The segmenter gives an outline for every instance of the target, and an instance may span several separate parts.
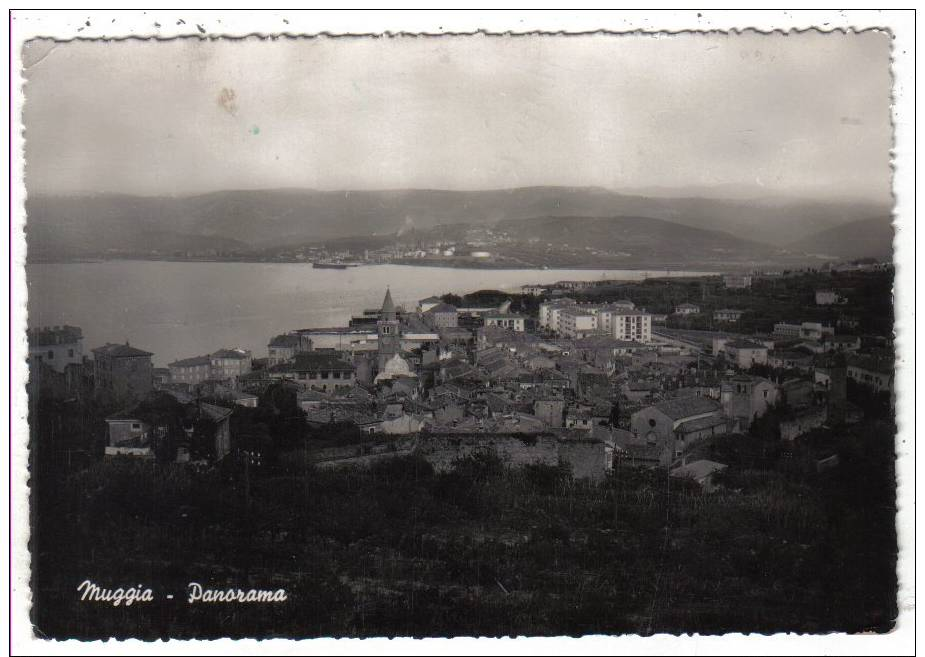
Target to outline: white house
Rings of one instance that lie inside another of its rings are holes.
[[[816,305],[831,305],[838,304],[843,302],[840,296],[834,290],[815,290],[815,301]]]
[[[682,315],[687,315],[698,314],[702,311],[699,306],[695,304],[685,302],[676,306],[674,310],[675,314]]]
[[[713,315],[714,321],[727,322],[734,323],[739,321],[744,311],[736,309],[717,309]]]
[[[526,317],[516,314],[488,314],[484,316],[484,325],[487,327],[493,326],[510,330],[517,332],[524,332]]]
[[[66,325],[39,328],[28,330],[29,357],[31,361],[39,361],[43,362],[58,372],[63,372],[68,364],[80,364],[83,359],[82,332],[80,328]]]
[[[752,284],[752,276],[748,275],[733,274],[723,276],[724,286],[729,289],[739,289],[750,288]]]
[[[728,357],[740,368],[747,369],[755,364],[767,364],[767,358],[768,350],[767,346],[747,340],[734,340],[723,345],[723,350]]]

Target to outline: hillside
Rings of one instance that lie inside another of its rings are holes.
[[[723,232],[692,227],[673,222],[648,217],[630,216],[602,217],[576,216],[561,217],[549,216],[538,218],[501,221],[495,226],[495,230],[514,236],[522,236],[522,240],[535,243],[562,244],[572,247],[638,253],[642,251],[655,251],[680,254],[698,251],[706,253],[747,252],[764,254],[772,250],[768,246]]]
[[[298,259],[297,255],[321,248],[332,251],[349,250],[354,253],[394,246],[402,250],[437,243],[455,243],[460,249],[462,258],[433,255],[401,258],[401,264],[441,266],[597,268],[684,267],[715,269],[750,267],[780,260],[781,252],[776,248],[721,232],[705,230],[647,217],[618,217],[549,216],[525,219],[505,220],[489,225],[455,224],[403,231],[391,235],[361,236],[314,241],[260,250],[260,259],[275,260]],[[476,261],[466,257],[467,245],[473,241],[492,254],[491,259]]]
[[[359,191],[275,190],[224,191],[188,197],[139,197],[106,194],[83,196],[30,196],[26,203],[30,257],[85,257],[100,249],[128,253],[150,254],[178,241],[207,248],[211,243],[220,250],[269,247],[360,235],[386,235],[411,229],[427,230],[436,226],[461,223],[487,225],[502,221],[558,216],[610,217],[615,216],[651,217],[706,230],[724,231],[742,238],[780,245],[883,211],[878,206],[780,198],[760,200],[652,197],[622,194],[600,188],[532,187],[514,189],[478,191],[414,190]]]
[[[789,250],[822,255],[844,259],[851,259],[869,257],[888,259],[892,257],[894,233],[891,216],[887,215],[855,221],[822,231],[787,245]]]

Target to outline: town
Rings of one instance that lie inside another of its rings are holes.
[[[864,435],[891,450],[894,410],[891,266],[871,260],[815,269],[749,272],[688,278],[652,278],[632,283],[604,280],[522,286],[518,294],[492,290],[428,297],[407,308],[394,301],[397,290],[384,289],[381,307],[356,310],[347,325],[321,328],[280,327],[268,333],[265,355],[227,345],[157,367],[143,345],[109,343],[85,351],[80,327],[53,326],[29,329],[30,405],[34,462],[42,464],[36,475],[66,482],[88,475],[103,489],[126,475],[140,482],[156,467],[188,477],[213,477],[214,488],[230,487],[223,503],[249,513],[262,488],[279,479],[326,482],[325,496],[338,487],[331,482],[379,476],[409,463],[428,468],[431,477],[468,477],[469,487],[491,472],[536,478],[543,472],[589,496],[589,509],[600,505],[600,495],[649,496],[646,509],[670,508],[677,490],[704,500],[747,499],[758,464],[786,481],[817,482],[865,464],[844,464],[847,435]],[[151,495],[162,505],[176,499],[168,513],[193,513],[200,502],[166,494]],[[288,530],[266,527],[273,540],[288,542]],[[662,531],[661,521],[648,530],[653,536]],[[281,504],[274,490],[265,503]]]
[[[552,286],[524,286],[520,295],[485,292],[448,304],[449,295],[421,299],[415,308],[397,307],[388,289],[380,308],[363,310],[342,327],[293,329],[268,338],[266,356],[256,357],[245,349],[227,348],[153,367],[153,354],[129,344],[105,344],[85,356],[81,329],[73,326],[46,327],[29,331],[32,400],[47,396],[75,403],[90,396],[123,406],[107,416],[104,456],[220,461],[237,449],[229,418],[256,409],[271,391],[291,395],[308,429],[333,429],[349,445],[310,452],[314,461],[327,466],[359,464],[414,451],[444,468],[461,456],[484,450],[498,452],[511,465],[568,462],[577,476],[599,481],[619,461],[632,467],[670,467],[673,476],[691,476],[704,483],[727,466],[701,457],[711,437],[745,432],[770,413],[781,441],[791,445],[816,428],[860,421],[864,412],[857,398],[893,400],[891,335],[865,332],[860,318],[867,316],[842,283],[883,275],[881,265],[866,264],[820,274],[774,272],[692,280],[687,287],[705,298],[710,285],[741,301],[735,309],[692,299],[657,307],[648,288],[673,287],[668,280],[618,288],[621,292],[639,288],[638,298],[609,298],[607,281],[561,282]],[[771,318],[761,332],[748,309],[767,295],[787,303],[787,282],[803,284],[805,279],[829,281],[793,299],[794,313],[811,304],[812,312]],[[818,468],[832,465],[824,450],[816,460]],[[524,448],[523,435],[545,439]]]

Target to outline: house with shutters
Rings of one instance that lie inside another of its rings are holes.
[[[289,362],[277,364],[266,371],[271,379],[292,381],[304,388],[329,392],[354,386],[356,369],[352,363],[346,361],[338,353],[324,352],[311,352],[298,354]]]

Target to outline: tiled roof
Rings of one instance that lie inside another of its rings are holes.
[[[747,340],[736,340],[731,342],[727,342],[725,346],[726,348],[741,349],[768,349],[765,345],[760,344]]]
[[[671,476],[685,478],[691,478],[695,480],[699,480],[709,475],[719,471],[725,470],[728,467],[724,464],[708,460],[698,460],[679,467],[671,471]]]
[[[415,333],[434,334],[434,330],[428,326],[416,315],[408,315],[403,318],[402,323],[403,324],[402,329],[404,333]]]
[[[309,352],[296,355],[294,361],[290,366],[293,371],[306,371],[329,370],[352,371],[355,369],[353,364],[345,361],[335,354]]]
[[[725,418],[718,416],[711,416],[709,417],[696,419],[683,422],[679,425],[678,430],[683,433],[690,433],[718,426],[725,426],[726,422]]]
[[[632,308],[616,307],[617,308],[607,309],[607,313],[608,312],[613,315],[628,316],[649,316],[650,313],[639,309]]]
[[[210,355],[214,358],[244,360],[250,355],[242,349],[232,349],[222,348]]]
[[[445,313],[456,313],[457,309],[456,307],[446,303],[440,303],[426,311],[428,314]]]
[[[30,346],[50,346],[58,344],[72,344],[77,342],[82,339],[82,330],[78,327],[63,325],[65,326],[42,327],[28,330],[28,341]]]
[[[139,419],[138,414],[131,411],[131,410],[124,409],[106,416],[105,419],[107,421],[122,421],[137,420]]]
[[[620,446],[625,458],[634,460],[651,461],[659,461],[664,451],[668,448],[663,445],[655,444],[656,445],[632,443],[628,443]]]
[[[207,366],[211,364],[211,358],[207,355],[199,356],[182,359],[169,363],[167,367],[182,368],[188,367]]]
[[[768,356],[772,358],[776,358],[788,360],[799,360],[810,359],[812,355],[800,350],[776,350],[769,352]]]
[[[230,409],[203,402],[199,404],[199,405],[203,413],[210,419],[216,422],[220,421],[231,415],[234,412]]]
[[[719,405],[703,397],[685,397],[681,398],[665,401],[655,405],[655,408],[673,420],[678,420],[683,418],[718,411]]]
[[[112,358],[145,357],[150,357],[154,353],[131,347],[128,343],[124,344],[114,344],[108,343],[105,345],[92,350],[95,355]]]

